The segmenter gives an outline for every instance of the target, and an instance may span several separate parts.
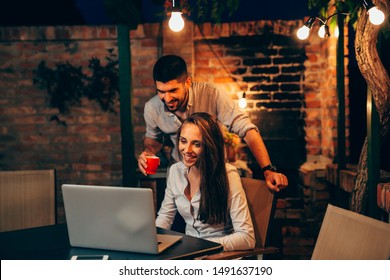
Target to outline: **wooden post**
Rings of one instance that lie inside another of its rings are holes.
[[[377,186],[379,182],[380,178],[380,132],[379,115],[376,109],[375,105],[370,88],[368,86],[367,95],[367,143],[368,147],[367,154],[367,164],[368,174],[367,187],[368,203],[367,201],[368,209],[368,216],[373,218],[380,219],[380,209],[377,204]]]
[[[337,133],[337,153],[338,171],[346,168],[346,160],[345,121],[345,85],[344,78],[345,80],[344,67],[344,15],[340,13],[337,16],[338,25],[339,29],[339,36],[337,41],[336,68],[337,87],[338,103]]]
[[[122,162],[122,170],[123,186],[137,186],[137,179],[136,170],[137,166],[135,156],[134,137],[134,133],[132,117],[132,85],[131,62],[130,33],[130,29],[128,25],[124,24],[118,24],[118,45],[119,67],[120,97],[120,112],[121,128]]]

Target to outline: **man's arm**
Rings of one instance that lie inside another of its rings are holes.
[[[256,160],[262,169],[263,168],[271,163],[266,147],[261,136],[255,129],[250,129],[245,135],[244,139]],[[267,185],[270,189],[278,192],[284,188],[288,185],[288,179],[284,174],[272,171],[273,170],[266,170],[264,174]]]
[[[145,137],[144,140],[144,151],[139,155],[138,160],[138,165],[140,172],[141,172],[145,175],[147,175],[145,169],[147,166],[147,161],[146,156],[149,155],[154,155],[158,153],[162,148],[163,144],[151,138]]]

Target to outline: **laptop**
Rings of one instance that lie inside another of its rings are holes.
[[[88,248],[123,251],[153,254],[158,254],[179,241],[183,237],[178,235],[163,235],[157,234],[155,222],[155,213],[152,190],[147,188],[102,186],[63,184],[62,189],[65,212],[70,244],[71,246]]]

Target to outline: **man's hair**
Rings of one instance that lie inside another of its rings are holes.
[[[219,124],[215,118],[207,113],[199,112],[191,115],[185,119],[178,131],[178,143],[179,141],[182,127],[189,123],[196,125],[202,134],[203,150],[201,155],[198,160],[197,165],[200,172],[200,194],[201,192],[199,211],[199,217],[202,222],[213,225],[227,222],[228,210],[229,183],[225,163],[225,151],[223,135]],[[182,156],[179,151],[180,159]]]
[[[172,80],[177,80],[184,81],[188,76],[187,67],[186,63],[182,57],[175,55],[165,55],[158,59],[154,66],[153,73],[154,82],[158,81],[165,83]]]

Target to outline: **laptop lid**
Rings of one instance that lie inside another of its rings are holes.
[[[68,232],[71,246],[101,249],[157,254],[181,239],[181,236],[172,235],[164,238],[164,242],[159,242],[157,235],[155,221],[155,214],[152,190],[147,188],[102,186],[63,184],[62,189]]]

